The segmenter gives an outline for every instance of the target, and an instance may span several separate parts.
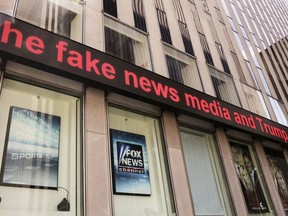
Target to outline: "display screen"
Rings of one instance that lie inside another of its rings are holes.
[[[58,168],[59,154],[60,132],[60,117],[23,108],[15,107],[11,107],[9,117],[5,143],[4,155],[2,163],[1,176],[1,184],[9,186],[21,186],[56,189],[58,184]]]
[[[112,129],[110,129],[111,142],[112,148],[113,179],[114,187],[114,193],[119,194],[151,195],[150,179],[149,175],[148,158],[147,150],[146,145],[145,136]]]

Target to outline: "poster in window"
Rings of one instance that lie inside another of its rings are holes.
[[[265,150],[268,161],[269,161],[270,169],[275,184],[282,202],[285,211],[288,212],[288,168],[287,163],[283,154],[281,151],[266,148]]]
[[[144,135],[137,134],[111,129],[110,130],[111,141],[112,149],[113,189],[115,194],[125,194],[142,195],[147,196],[151,195],[150,177],[149,175],[148,158],[145,137]]]
[[[259,178],[260,174],[253,163],[248,147],[244,145],[240,145],[235,143],[231,143],[231,148],[233,156],[235,168],[238,175],[241,186],[249,213],[264,213],[269,212],[269,210],[266,199],[264,195],[262,186]]]
[[[10,186],[17,186],[37,188],[57,189],[58,183],[58,167],[59,153],[60,131],[60,117],[17,107],[10,107],[9,117],[6,135],[4,154],[2,161],[1,172],[1,185]]]

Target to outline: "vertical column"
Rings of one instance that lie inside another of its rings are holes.
[[[108,145],[107,130],[107,114],[104,91],[102,91],[91,88],[86,88],[85,105],[85,140],[84,145],[85,153],[84,157],[86,165],[86,186],[85,190],[86,208],[86,216],[96,216],[94,215],[108,216],[112,216],[111,201],[111,190],[109,166],[110,157]]]
[[[178,216],[194,216],[192,202],[189,185],[184,162],[184,156],[182,150],[179,132],[176,119],[174,113],[169,112],[165,111],[163,114],[164,130],[164,135],[165,135],[168,148],[168,155],[170,162],[172,178],[172,182],[174,187],[174,191],[176,204],[176,207],[178,211]]]
[[[281,205],[282,202],[280,198],[277,190],[272,176],[271,173],[264,149],[261,143],[262,142],[256,141],[255,146],[256,153],[259,159],[259,160],[262,170],[263,173],[258,176],[260,178],[262,174],[265,178],[268,190],[277,216],[285,216],[285,213],[282,204]]]
[[[237,173],[235,169],[234,161],[232,157],[232,154],[230,149],[230,145],[224,130],[222,129],[224,128],[217,128],[216,133],[216,135],[219,145],[220,152],[222,159],[225,171],[227,176],[227,180],[229,187],[232,200],[234,206],[235,214],[239,216],[249,215],[248,214],[246,206],[241,187]]]

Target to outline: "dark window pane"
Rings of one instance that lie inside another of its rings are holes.
[[[133,0],[133,11],[135,26],[136,28],[141,29],[141,30],[146,32],[147,31],[145,18],[144,13],[143,5],[142,0]]]
[[[181,72],[183,67],[184,68],[186,65],[184,63],[177,60],[167,55],[166,56],[167,65],[168,69],[170,78],[173,80],[183,84],[183,78]]]
[[[105,44],[105,48],[106,52],[117,57],[127,61],[131,63],[135,63],[133,48],[133,43],[132,39],[113,30],[109,28],[105,27],[105,40],[106,40]]]
[[[204,35],[200,33],[199,32],[200,41],[204,54],[205,58],[207,63],[211,65],[214,65],[212,57],[210,51],[205,35]]]
[[[161,36],[163,41],[172,45],[172,41],[169,29],[167,20],[166,13],[158,9],[157,8],[157,12],[158,20],[160,28]]]
[[[103,0],[104,10],[104,12],[111,15],[112,16],[117,17],[117,5],[116,0]]]

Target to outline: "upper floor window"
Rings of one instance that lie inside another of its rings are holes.
[[[209,67],[210,74],[212,79],[213,83],[216,93],[217,97],[229,103],[233,104],[237,106],[240,106],[240,103],[236,90],[232,77],[230,76],[226,73],[221,72],[212,67]]]
[[[104,12],[111,15],[112,16],[117,17],[117,5],[116,0],[104,0],[103,2]]]
[[[125,25],[110,18],[106,17],[104,18],[105,30],[105,49],[106,53],[110,54],[131,63],[147,69],[152,70],[152,67],[148,43],[147,36]]]
[[[133,7],[133,11],[135,26],[136,28],[141,29],[141,30],[146,32],[147,31],[145,18],[143,4],[142,0],[132,0]]]
[[[167,68],[169,73],[170,78],[173,80],[191,87],[196,89],[202,91],[202,86],[196,62],[196,60],[189,56],[174,49],[167,46],[164,46],[165,55],[167,64]]]
[[[178,22],[178,23],[180,30],[183,42],[185,49],[186,52],[192,55],[194,55],[194,53],[190,37],[189,33],[185,19],[184,14],[182,8],[182,7],[179,0],[173,0],[174,7],[175,9]]]
[[[167,16],[164,10],[164,6],[162,0],[155,0],[155,3],[157,14],[160,30],[161,36],[161,38],[163,41],[172,45],[172,40],[168,24],[167,17]]]
[[[19,0],[17,7],[16,13],[16,17],[25,21],[33,24],[50,31],[77,41],[81,42],[82,38],[82,15],[83,7],[81,4],[72,2],[67,0],[60,1],[56,0]]]

